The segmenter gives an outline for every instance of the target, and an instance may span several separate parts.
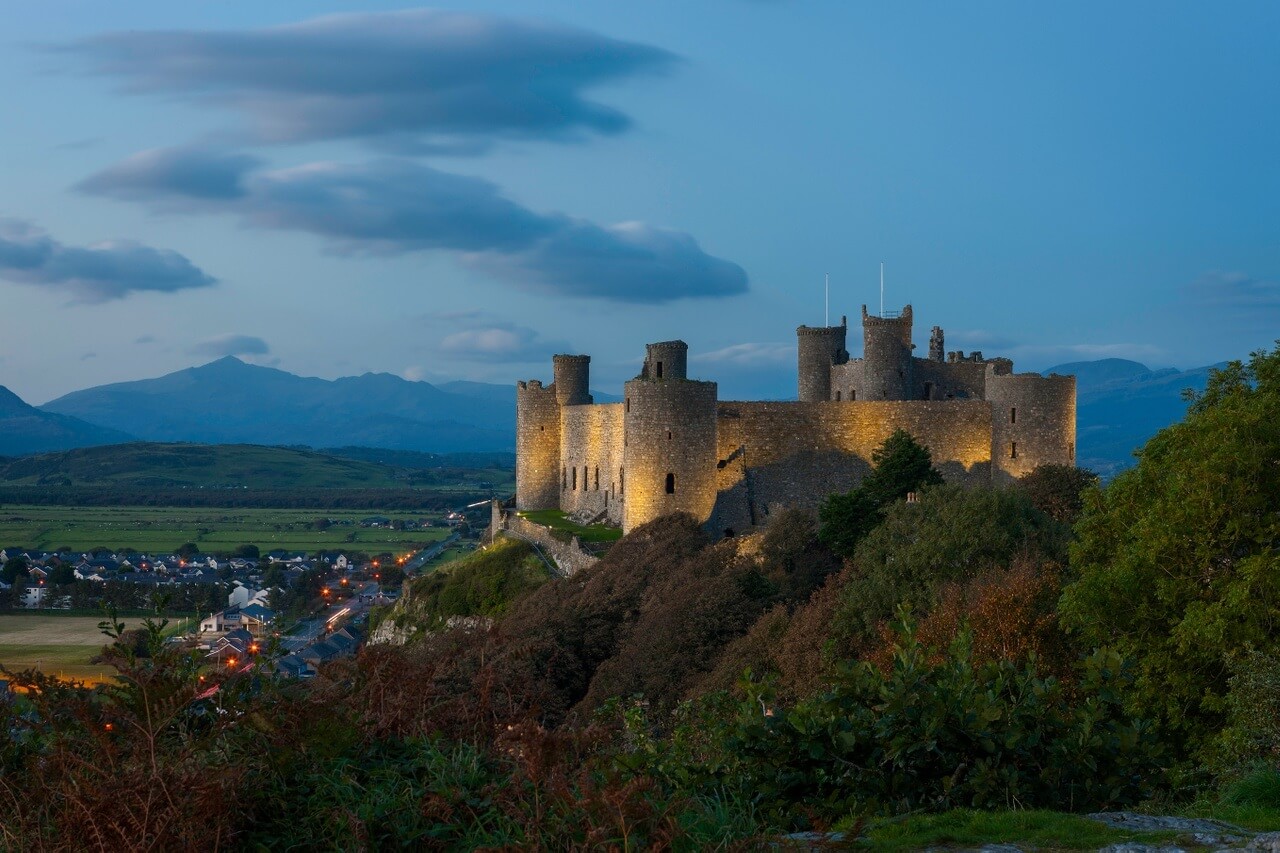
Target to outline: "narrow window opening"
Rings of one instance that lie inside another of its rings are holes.
[[[626,396],[625,401],[625,411],[629,413],[630,411],[630,398]]]
[[[933,391],[933,382],[925,382],[924,386],[922,399],[927,400],[932,399]]]
[[[1010,458],[1017,458],[1018,454],[1017,441],[1011,443],[1011,447]]]
[[[841,401],[841,391],[837,390],[836,392],[836,396],[835,397],[836,401]]]
[[[672,438],[672,431],[668,429],[667,434],[667,440],[671,440]]]
[[[583,469],[582,484],[584,492],[588,490],[589,477],[588,474],[589,471],[588,466],[584,465]]]
[[[594,490],[598,492],[600,488],[599,479],[599,469],[597,465],[593,471],[594,477],[593,475]]]
[[[544,432],[545,430],[545,426],[541,424],[539,428],[540,432]]]
[[[663,362],[660,361],[656,363],[656,379],[663,379]]]
[[[735,535],[735,531],[731,528],[726,528],[724,531],[724,538],[733,538]]]
[[[624,470],[621,466],[619,470],[618,491],[619,494],[623,494],[625,489]]]
[[[850,401],[856,401],[856,389],[851,389],[850,394]]]
[[[675,479],[673,473],[666,473],[665,490],[666,494],[675,494]]]
[[[1016,407],[1012,407],[1010,410],[1010,423],[1016,423],[1017,411]]]
[[[572,471],[572,490],[577,490],[577,471],[576,466]]]
[[[568,485],[568,477],[567,468],[562,467],[562,489],[567,489]]]
[[[1070,442],[1068,446],[1069,452],[1069,461],[1074,463],[1075,455],[1075,446],[1074,442]]]

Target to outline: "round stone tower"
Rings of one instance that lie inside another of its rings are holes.
[[[589,373],[590,355],[553,355],[554,386],[557,400],[560,406],[580,405],[593,403],[589,390]]]
[[[649,344],[646,347],[646,357],[640,377],[655,381],[687,379],[687,358],[688,346],[684,341],[676,340]]]
[[[847,336],[847,319],[842,316],[840,325],[832,327],[815,327],[801,326],[797,327],[798,347],[798,399],[802,402],[817,402],[831,399],[831,370],[834,365],[847,363],[849,356],[846,348]]]
[[[913,386],[912,306],[908,305],[895,316],[871,316],[863,304],[862,317],[864,340],[864,357],[863,361],[865,400],[911,400],[910,390]]]
[[[539,380],[517,383],[516,396],[516,504],[518,510],[554,509],[559,506],[560,492],[561,408],[557,400],[556,389],[543,386]]]
[[[1006,366],[1008,360],[999,360],[1005,364],[988,364],[986,380],[986,397],[992,408],[992,449],[993,483],[1007,483],[1043,464],[1075,465],[1076,419],[1076,381],[1074,376],[1027,374],[1011,374]]]
[[[625,384],[624,417],[623,480],[620,492],[624,504],[623,527],[625,532],[656,518],[675,512],[687,512],[701,522],[709,518],[717,496],[717,386],[715,382],[688,381],[684,376],[684,359],[687,348],[682,341],[649,346],[645,372],[654,378],[643,375]],[[671,375],[670,356],[675,355],[676,375]],[[657,379],[657,363],[662,362],[662,379]]]

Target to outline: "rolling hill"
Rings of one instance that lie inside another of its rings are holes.
[[[0,462],[0,483],[17,486],[43,485],[107,487],[114,486],[165,488],[251,488],[255,489],[400,488],[413,486],[425,474],[378,463],[344,458],[299,449],[245,445],[203,445],[132,443],[27,456]]]
[[[71,416],[43,411],[27,404],[7,388],[0,386],[0,456],[18,456],[90,445],[101,445],[131,441],[134,437],[124,432],[92,424]]]
[[[1044,373],[1074,374],[1077,378],[1077,463],[1108,477],[1133,464],[1133,452],[1162,428],[1180,420],[1186,414],[1187,402],[1181,397],[1185,388],[1200,392],[1205,388],[1210,371],[1222,364],[1181,371],[1172,368],[1153,370],[1138,362],[1119,359],[1106,359],[1098,361],[1061,364]]]
[[[413,382],[388,374],[368,374],[331,380],[300,377],[281,370],[247,364],[231,356],[217,361],[151,379],[100,386],[68,394],[42,406],[45,411],[75,417],[151,441],[326,446],[352,445],[435,452],[509,450],[514,446],[514,389],[504,389],[505,394],[450,393],[425,382]]]

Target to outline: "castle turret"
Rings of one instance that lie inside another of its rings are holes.
[[[646,357],[640,378],[652,380],[687,379],[687,343],[677,340],[650,344],[646,345]]]
[[[909,391],[913,386],[912,306],[908,305],[896,316],[871,316],[863,304],[862,317],[864,340],[863,374],[866,400],[905,400],[913,398]]]
[[[517,383],[516,396],[516,504],[519,510],[553,509],[559,506],[560,496],[561,410],[555,386],[544,387],[539,380]]]
[[[798,349],[798,399],[802,402],[814,402],[830,400],[832,396],[832,366],[846,363],[850,357],[846,349],[847,333],[847,319],[842,316],[840,325],[832,327],[815,327],[801,326],[797,327]]]
[[[553,355],[554,385],[557,401],[562,406],[591,404],[593,400],[589,391],[589,373],[590,355]]]
[[[1047,378],[1035,373],[1013,374],[1012,365],[1006,358],[987,363],[986,396],[992,407],[992,452],[993,480],[996,484],[1007,483],[1043,464],[1075,465],[1076,419],[1076,381],[1074,376],[1051,375]]]
[[[656,518],[675,512],[688,512],[701,522],[709,518],[717,496],[717,383],[686,380],[685,373],[686,344],[680,341],[650,345],[643,375],[625,384],[624,418],[623,479],[620,490],[624,503],[623,528],[625,532]],[[658,363],[663,367],[658,379]]]

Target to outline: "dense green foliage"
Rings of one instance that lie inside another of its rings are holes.
[[[1073,524],[1079,516],[1084,506],[1084,492],[1098,483],[1098,476],[1093,471],[1069,465],[1045,464],[1037,467],[1019,478],[1017,485],[1036,508],[1060,522]]]
[[[490,546],[446,565],[435,571],[410,581],[404,596],[388,618],[394,619],[412,619],[416,626],[435,627],[455,616],[496,616],[505,611],[511,602],[530,593],[549,578],[549,570],[528,544],[520,540],[500,539]]]
[[[1163,430],[1142,449],[1137,466],[1116,478],[1106,489],[1088,493],[1071,558],[1080,580],[1065,590],[1061,606],[1064,621],[1089,644],[1110,643],[1137,661],[1139,677],[1132,699],[1135,708],[1158,719],[1189,755],[1204,747],[1222,727],[1227,712],[1231,661],[1252,647],[1273,656],[1280,652],[1280,523],[1280,351],[1276,350],[1214,372],[1204,393],[1195,398],[1185,421]]]
[[[836,634],[853,648],[863,648],[900,604],[907,603],[920,614],[936,604],[938,592],[944,583],[967,580],[992,567],[1009,565],[1018,555],[1065,562],[1066,529],[1035,508],[1027,497],[1017,490],[969,489],[946,485],[924,489],[918,503],[896,502],[883,509],[883,521],[868,534],[856,549],[853,562],[856,581],[847,585],[835,620]]]
[[[832,495],[824,503],[820,511],[821,527],[820,534],[824,542],[836,553],[851,557],[861,539],[880,523],[885,507],[926,486],[941,484],[941,474],[933,468],[929,451],[904,430],[898,428],[872,455],[873,469],[858,487],[847,493]]]

